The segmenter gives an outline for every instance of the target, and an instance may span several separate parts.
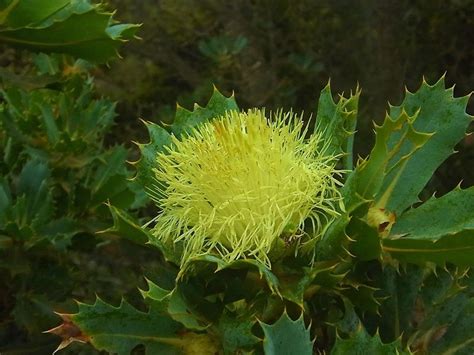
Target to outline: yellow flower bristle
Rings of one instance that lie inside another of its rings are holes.
[[[323,154],[327,146],[316,132],[306,141],[302,121],[291,113],[274,115],[272,120],[267,119],[262,110],[251,110],[246,113],[233,111],[195,128],[190,135],[180,140],[173,136],[173,145],[165,153],[158,153],[154,172],[157,184],[150,188],[150,194],[163,211],[155,218],[154,236],[163,243],[183,242],[182,264],[195,256],[217,253],[226,261],[232,261],[242,258],[254,258],[270,267],[269,252],[283,234],[289,235],[294,239],[302,238],[304,221],[309,219],[314,227],[313,239],[319,236],[327,224],[338,214],[337,207],[342,201],[337,187],[339,183],[335,176],[339,173],[335,168],[336,157]]]

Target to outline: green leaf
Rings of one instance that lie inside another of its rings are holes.
[[[152,309],[147,313],[139,311],[124,301],[117,307],[112,306],[99,299],[92,305],[79,303],[79,312],[70,316],[71,322],[80,329],[81,334],[97,349],[119,354],[129,355],[134,348],[139,345],[144,345],[148,354],[179,354],[181,343],[179,333],[183,326],[170,318]]]
[[[341,298],[344,306],[343,314],[338,319],[333,322],[329,322],[329,324],[333,324],[337,331],[342,332],[348,334],[355,332],[358,328],[360,324],[360,319],[355,310],[353,305],[350,300],[346,297],[342,296]]]
[[[11,206],[12,201],[11,193],[9,185],[5,180],[4,178],[0,176],[0,225],[5,222],[6,213],[7,209]]]
[[[54,145],[58,143],[60,138],[60,134],[57,126],[55,120],[55,118],[52,111],[50,106],[41,106],[40,109],[42,113],[42,116],[44,127],[45,128],[49,143],[52,145]]]
[[[24,199],[24,208],[20,198],[14,206],[12,212],[15,216],[15,219],[19,225],[28,225],[31,227],[44,223],[51,218],[53,211],[52,193],[50,189],[48,181],[50,174],[47,164],[42,161],[31,160],[26,163],[21,172],[18,179],[17,190],[17,195]]]
[[[355,170],[350,174],[344,187],[343,193],[346,199],[345,203],[348,211],[352,211],[365,200],[376,200],[376,208],[384,208],[387,200],[392,194],[397,192],[394,188],[400,176],[403,172],[408,162],[416,151],[422,147],[430,139],[431,134],[417,132],[414,128],[413,123],[417,117],[417,113],[410,117],[404,110],[394,119],[387,115],[382,126],[376,126],[376,141],[368,159],[360,161]],[[389,145],[395,135],[397,138],[397,145]]]
[[[348,170],[352,170],[353,144],[354,135],[357,121],[358,104],[360,93],[358,87],[353,95],[352,91],[348,99],[341,95],[336,103],[333,99],[329,83],[321,92],[319,100],[317,114],[315,130],[323,135],[325,142],[330,142],[328,147],[325,153],[329,155],[334,155],[343,154],[344,168]]]
[[[37,229],[38,233],[45,236],[49,241],[59,249],[64,249],[70,245],[72,237],[83,230],[77,221],[76,221],[70,217],[61,217],[53,220],[43,226],[39,226]]]
[[[114,25],[113,14],[104,12],[101,5],[93,5],[87,0],[78,1],[68,0],[43,0],[37,1],[29,0],[15,1],[10,2],[9,6],[0,11],[0,41],[35,51],[64,53],[95,62],[102,63],[117,55],[117,48],[124,42],[132,38],[139,26],[131,24]]]
[[[344,257],[348,255],[347,248],[350,241],[346,233],[346,227],[351,218],[348,213],[344,213],[330,224],[323,236],[316,244],[315,251],[316,259],[319,261],[335,259]]]
[[[215,87],[213,93],[206,107],[201,107],[196,104],[193,111],[189,111],[178,105],[177,107],[176,114],[171,130],[178,137],[186,133],[190,133],[193,128],[200,124],[223,115],[228,111],[233,111],[238,109],[234,96],[226,97],[219,92]]]
[[[176,321],[184,325],[187,329],[200,330],[206,329],[206,325],[196,316],[191,311],[187,306],[185,302],[182,298],[177,289],[170,291],[164,289],[147,279],[148,289],[147,291],[141,290],[142,295],[148,302],[151,306],[153,308],[159,309],[167,314]]]
[[[271,325],[260,322],[260,326],[262,327],[265,336],[263,342],[264,351],[266,355],[286,355],[290,354],[307,355],[313,354],[313,342],[310,335],[310,327],[306,327],[304,322],[303,315],[295,321],[291,320],[285,311],[277,322]]]
[[[145,144],[137,143],[141,153],[141,159],[132,164],[136,165],[137,171],[135,178],[139,181],[148,194],[153,191],[152,187],[157,184],[157,183],[153,169],[156,168],[156,161],[158,153],[164,152],[166,147],[171,145],[172,139],[170,134],[162,127],[150,122],[145,122],[150,138],[150,142]],[[151,196],[155,199],[159,198],[159,196]]]
[[[221,36],[212,37],[207,40],[203,40],[199,41],[198,45],[199,51],[203,54],[216,62],[222,62],[229,59],[229,57],[237,54],[245,48],[249,40],[245,37],[240,35],[236,37],[225,35],[219,35]]]
[[[256,318],[252,317],[245,313],[232,313],[226,310],[221,317],[217,326],[225,355],[237,354],[245,350],[252,349],[250,348],[259,342],[261,340],[252,333],[252,328],[257,322]]]
[[[361,324],[358,331],[348,339],[337,338],[333,348],[331,351],[331,355],[344,355],[348,354],[359,355],[373,354],[376,355],[387,355],[391,354],[395,355],[406,354],[410,353],[402,349],[399,341],[387,344],[383,344],[378,334],[372,337],[368,334]]]
[[[413,124],[414,131],[433,134],[430,140],[414,153],[401,172],[393,171],[388,174],[381,190],[380,195],[389,189],[395,192],[386,197],[385,205],[387,209],[399,215],[405,209],[418,201],[418,196],[440,164],[454,152],[454,147],[464,136],[467,128],[472,119],[466,112],[466,108],[470,95],[458,98],[453,98],[454,88],[445,89],[444,76],[438,82],[431,86],[424,81],[418,91],[414,93],[407,92],[405,98],[400,106],[390,108],[390,117],[397,117],[404,111],[411,116],[419,112]],[[391,136],[387,143],[389,151],[400,145],[401,132]],[[408,143],[404,141],[395,159],[401,158],[409,149]]]
[[[439,198],[431,198],[419,207],[408,211],[401,215],[394,225],[391,231],[391,237],[395,238],[398,236],[411,239],[436,241],[441,237],[448,235],[457,233],[467,229],[474,230],[474,187],[463,190],[458,188]]]
[[[424,239],[402,238],[393,239],[389,238],[383,239],[383,250],[389,253],[393,258],[403,262],[408,262],[422,265],[428,262],[434,263],[443,267],[446,263],[451,263],[460,266],[474,266],[474,230],[467,230],[451,235],[447,235],[436,240]]]
[[[51,15],[67,6],[72,0],[57,0],[43,1],[41,5],[37,0],[10,0],[8,5],[0,11],[0,25],[5,27],[14,28],[24,27],[33,24],[40,22]],[[34,6],[39,4],[40,6]]]
[[[370,226],[359,218],[353,218],[349,224],[347,231],[348,234],[353,241],[350,245],[349,248],[350,253],[358,258],[358,260],[366,261],[379,259],[382,251],[381,243],[381,239],[377,230]]]
[[[286,269],[281,273],[276,273],[280,283],[280,292],[283,297],[297,304],[302,308],[304,304],[304,298],[305,292],[315,280],[318,277],[322,277],[324,273],[324,277],[331,277],[330,275],[336,267],[337,263],[330,261],[331,262],[324,261],[326,262],[316,262],[310,267],[303,268],[303,273],[295,270]]]
[[[425,274],[425,270],[414,265],[410,265],[404,270],[399,272],[394,268],[390,266],[385,266],[382,272],[378,275],[376,285],[380,290],[378,295],[382,301],[378,311],[380,315],[377,324],[380,334],[386,339],[398,339],[404,332],[407,333],[411,330],[415,313],[414,307],[419,296],[420,289],[422,288]]]
[[[473,336],[474,330],[474,298],[471,298],[466,305],[458,315],[454,322],[447,327],[446,331],[439,340],[432,345],[429,349],[429,353],[434,355],[439,354],[451,354],[466,355],[474,353],[474,340]]]
[[[113,219],[113,226],[99,233],[109,233],[116,234],[123,238],[131,241],[138,244],[143,245],[147,243],[150,239],[150,235],[145,228],[140,227],[133,217],[126,212],[113,206],[110,203],[108,206]]]
[[[125,147],[121,146],[117,146],[104,153],[100,160],[104,163],[97,170],[91,187],[92,193],[97,193],[102,187],[108,183],[109,179],[115,175],[121,175],[126,176],[127,174],[125,162],[127,157],[128,151]]]

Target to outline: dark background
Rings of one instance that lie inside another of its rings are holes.
[[[138,118],[167,122],[172,120],[176,102],[191,109],[194,102],[204,105],[212,93],[212,84],[227,95],[234,91],[240,108],[259,107],[292,109],[296,111],[315,112],[320,91],[330,79],[333,93],[348,92],[359,84],[362,89],[356,152],[365,157],[373,142],[372,121],[382,122],[388,102],[396,105],[402,101],[405,86],[412,91],[418,88],[424,76],[429,83],[434,83],[445,73],[448,86],[456,84],[455,95],[467,95],[474,87],[474,0],[370,0],[362,1],[340,0],[239,0],[233,1],[211,0],[112,0],[110,6],[118,9],[117,16],[121,21],[143,23],[139,35],[143,40],[132,41],[121,50],[122,60],[116,60],[97,74],[99,91],[119,102],[120,119],[114,133],[120,142],[147,138]],[[460,152],[441,167],[431,184],[431,190],[448,191],[462,179],[467,186],[474,184],[474,158],[473,139],[468,137],[459,146]],[[474,105],[471,99],[468,111],[472,114]]]

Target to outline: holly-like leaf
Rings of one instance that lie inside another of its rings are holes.
[[[264,332],[263,347],[266,355],[283,355],[290,354],[309,355],[313,354],[313,342],[310,335],[310,327],[306,327],[303,317],[303,315],[295,321],[292,320],[285,311],[277,322],[271,325],[260,322],[260,325]]]
[[[353,160],[353,144],[354,136],[357,120],[358,104],[360,93],[359,87],[354,92],[350,94],[349,98],[340,95],[338,101],[334,103],[329,83],[321,92],[318,105],[315,130],[324,136],[325,140],[329,144],[324,154],[333,155],[343,154],[344,168],[352,171]]]
[[[0,40],[13,45],[35,51],[63,53],[68,54],[94,62],[102,63],[117,55],[117,50],[120,45],[134,36],[139,26],[132,24],[118,24],[112,18],[112,13],[105,12],[102,6],[92,4],[87,0],[82,1],[62,0],[42,0],[38,1],[26,0],[11,0],[3,3],[3,7],[0,11]],[[85,25],[88,31],[83,30]]]
[[[109,204],[109,209],[113,219],[113,226],[98,233],[109,233],[118,235],[122,238],[126,239],[138,244],[143,245],[147,243],[150,239],[150,235],[145,228],[140,227],[140,226],[134,218],[126,212],[113,206]]]
[[[30,160],[24,166],[18,178],[16,189],[16,193],[17,197],[15,202],[12,201],[11,208],[6,213],[11,222],[15,224],[19,230],[24,232],[19,233],[25,236],[31,234],[34,229],[47,223],[52,218],[53,210],[52,191],[49,182],[50,171],[46,163],[35,160]]]
[[[443,267],[446,263],[451,263],[460,266],[474,266],[474,230],[466,230],[455,234],[444,236],[435,240],[427,239],[399,238],[394,239],[386,238],[382,240],[384,251],[389,253],[393,258],[403,262],[408,262],[422,265],[428,262],[434,263]]]
[[[190,111],[178,105],[177,107],[176,114],[171,130],[178,137],[186,133],[190,133],[193,128],[200,124],[223,115],[228,111],[234,111],[238,109],[234,96],[226,97],[223,95],[214,87],[213,93],[209,101],[205,107],[201,107],[196,104],[193,111]]]
[[[184,344],[182,338],[179,334],[183,327],[179,323],[152,308],[147,312],[139,311],[124,301],[117,307],[108,304],[98,298],[93,305],[79,303],[79,309],[78,313],[62,316],[64,323],[48,332],[63,336],[63,342],[60,348],[64,347],[73,341],[90,342],[96,349],[124,355],[129,355],[133,349],[139,345],[144,345],[148,354],[180,354]]]
[[[378,294],[382,301],[379,310],[380,317],[377,323],[381,335],[386,339],[398,339],[402,334],[402,332],[409,332],[411,328],[412,319],[415,315],[414,309],[417,298],[424,279],[424,270],[411,264],[404,272],[398,272],[395,268],[388,266],[378,275],[376,285],[380,290]]]
[[[384,207],[398,215],[409,206],[418,201],[418,196],[440,164],[454,152],[454,147],[465,135],[466,130],[473,117],[466,114],[466,107],[469,100],[469,95],[457,98],[453,96],[454,88],[445,89],[444,76],[432,86],[424,81],[419,89],[414,93],[407,92],[405,98],[400,106],[390,107],[390,114],[391,118],[398,117],[404,110],[409,116],[418,115],[413,123],[413,130],[434,135],[413,154],[402,171],[389,171],[380,191],[378,199],[382,199],[382,195],[388,190],[394,191],[384,198]],[[403,132],[398,132],[387,139],[387,146],[389,150],[401,146],[394,159],[401,159],[410,148],[407,142],[400,142]]]
[[[451,235],[466,230],[474,230],[474,187],[463,190],[458,188],[439,198],[432,198],[427,201],[417,208],[409,210],[400,216],[391,231],[390,236],[393,238],[401,237],[405,239],[429,240],[433,242],[444,236]]]
[[[384,344],[378,335],[370,336],[361,324],[358,329],[349,339],[343,339],[338,336],[331,352],[331,355],[343,355],[347,354],[362,355],[368,354],[393,355],[409,354],[409,352],[402,349],[400,342],[396,341],[392,343]]]
[[[126,176],[128,173],[126,169],[126,160],[128,151],[125,147],[121,146],[117,146],[110,149],[103,154],[100,159],[103,165],[99,166],[95,174],[91,187],[92,193],[96,193],[106,185],[113,176],[118,175]]]
[[[138,181],[149,194],[152,190],[153,192],[152,186],[156,185],[157,183],[153,169],[156,168],[157,153],[164,152],[166,147],[171,145],[172,139],[170,134],[162,127],[156,124],[149,122],[145,122],[150,138],[150,142],[145,144],[137,143],[141,153],[141,157],[138,161],[131,163],[136,166],[137,172],[135,177]],[[157,200],[160,196],[153,196]]]
[[[148,290],[146,291],[141,290],[142,295],[152,308],[159,309],[167,314],[176,321],[182,323],[187,329],[200,330],[204,330],[207,326],[202,322],[192,313],[179,293],[177,289],[169,291],[162,288],[157,285],[150,280],[147,280]]]
[[[348,257],[347,248],[350,241],[346,233],[346,228],[351,219],[348,213],[343,213],[338,217],[329,225],[322,238],[316,243],[315,250],[315,255],[317,260],[320,261]]]
[[[376,141],[368,159],[360,161],[355,169],[349,176],[344,188],[344,193],[346,207],[348,211],[352,211],[365,200],[375,200],[376,208],[384,208],[387,200],[394,192],[394,187],[405,168],[407,163],[416,151],[422,147],[430,138],[432,134],[417,132],[414,128],[413,123],[417,118],[417,112],[410,116],[403,110],[395,119],[387,115],[382,126],[376,126]],[[389,145],[395,135],[398,140],[398,144],[394,145]]]

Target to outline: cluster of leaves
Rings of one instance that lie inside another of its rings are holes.
[[[74,297],[89,298],[92,289],[105,282],[115,284],[126,292],[129,281],[123,282],[130,275],[112,275],[112,271],[89,260],[98,241],[95,234],[111,225],[111,218],[105,203],[111,203],[125,209],[136,208],[147,202],[142,189],[128,180],[130,173],[125,162],[129,153],[122,145],[108,146],[103,142],[116,117],[114,103],[109,100],[95,98],[93,79],[86,73],[92,64],[61,54],[50,56],[42,53],[31,58],[35,65],[30,72],[19,75],[6,68],[1,68],[0,101],[0,263],[0,286],[2,293],[0,304],[0,352],[19,351],[23,353],[39,353],[51,351],[58,342],[55,338],[41,333],[52,326],[57,319],[52,310],[58,307],[67,307],[67,301]],[[136,25],[114,24],[110,14],[86,1],[47,1],[37,2],[12,0],[0,2],[0,41],[37,51],[57,52],[74,55],[98,63],[115,56],[117,47],[135,32]],[[93,270],[95,266],[101,268],[102,275],[97,276]],[[85,22],[90,26],[87,32],[79,24]],[[103,263],[108,263],[114,255],[106,256]],[[80,270],[89,271],[89,276]]]
[[[291,255],[267,268],[254,260],[244,259],[229,263],[212,254],[195,258],[180,269],[176,265],[180,257],[158,244],[168,263],[161,274],[147,280],[148,287],[140,291],[149,310],[138,310],[124,300],[117,308],[99,299],[93,304],[79,304],[78,313],[62,315],[64,323],[51,331],[63,337],[63,347],[74,341],[88,342],[100,350],[125,354],[141,346],[147,353],[200,354],[256,352],[270,354],[311,354],[315,351],[329,351],[334,354],[394,353],[473,353],[471,334],[474,330],[474,286],[469,269],[474,260],[473,187],[465,189],[458,188],[443,196],[422,202],[418,198],[434,171],[453,151],[454,146],[462,139],[472,118],[465,111],[469,97],[454,98],[452,89],[446,89],[443,78],[433,85],[424,82],[416,93],[407,92],[401,106],[391,106],[383,124],[376,127],[376,140],[371,154],[352,167],[352,149],[359,96],[359,91],[334,101],[329,86],[321,92],[315,129],[332,138],[331,153],[342,154],[342,163],[349,170],[343,189],[346,211],[330,225],[325,234],[316,244],[313,263],[303,255]],[[196,106],[193,112],[178,107],[174,123],[166,128],[147,122],[151,141],[140,146],[142,157],[137,164],[139,181],[145,185],[154,183],[149,171],[155,164],[154,158],[170,141],[170,134],[180,135],[191,127],[237,108],[233,97],[228,98],[215,91],[206,107]],[[114,208],[114,231],[126,238],[141,244],[152,238],[147,229],[141,227],[124,211]]]
[[[87,0],[43,0],[39,1],[19,0],[7,0],[0,3],[0,41],[31,50],[46,52],[65,53],[94,62],[102,63],[115,56],[121,43],[132,38],[137,30],[137,25],[116,23],[112,18],[112,13],[105,12],[101,5],[92,4]],[[88,30],[84,31],[83,24],[88,23]]]

